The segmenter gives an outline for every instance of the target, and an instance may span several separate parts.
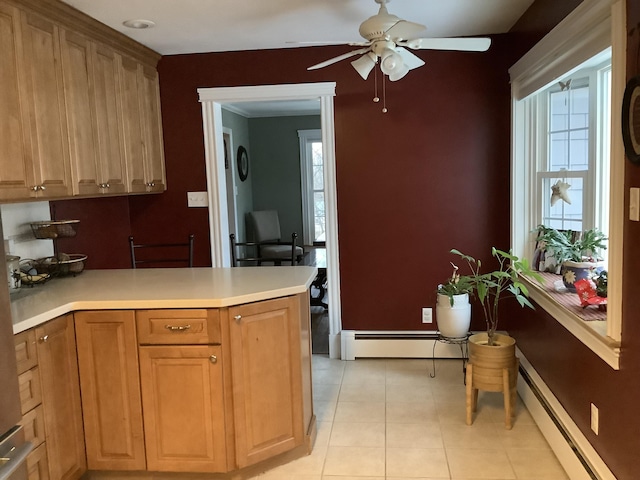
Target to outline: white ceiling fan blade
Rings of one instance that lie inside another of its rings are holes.
[[[372,52],[370,52],[351,62],[351,64],[364,80],[368,79],[368,75],[375,66],[377,62],[377,56]]]
[[[415,37],[426,30],[426,26],[416,23],[404,20],[400,20],[384,32],[386,36],[387,35],[395,41],[404,40],[409,39]]]
[[[312,66],[308,67],[307,70],[312,70],[319,69],[338,62],[347,58],[361,54],[366,53],[371,49],[368,47],[366,48],[358,49],[330,59]]]
[[[482,37],[473,37],[471,38],[417,38],[403,42],[399,42],[398,45],[405,46],[414,49],[456,50],[459,51],[487,51],[491,43],[491,39]]]
[[[304,45],[318,45],[322,46],[335,45],[362,46],[367,46],[371,44],[371,42],[357,41],[358,42],[352,41],[286,41],[285,43],[289,44]]]
[[[397,47],[396,52],[402,57],[404,65],[406,65],[409,70],[420,67],[426,63],[414,54],[402,47]]]

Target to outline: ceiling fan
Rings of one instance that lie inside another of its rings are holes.
[[[486,51],[491,43],[491,39],[478,37],[472,38],[419,38],[418,35],[426,30],[426,26],[401,19],[387,11],[386,4],[391,0],[374,0],[380,5],[378,14],[367,19],[360,25],[359,33],[367,42],[355,42],[348,45],[364,47],[330,59],[312,66],[308,70],[319,69],[357,55],[362,55],[351,63],[355,70],[366,80],[369,74],[378,62],[383,73],[387,75],[392,82],[404,77],[410,70],[424,65],[424,61],[405,48],[468,51]]]

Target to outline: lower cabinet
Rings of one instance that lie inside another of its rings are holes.
[[[35,329],[36,344],[42,394],[42,402],[44,417],[45,440],[50,480],[67,480],[80,478],[87,469],[85,451],[75,335],[73,315],[69,314],[48,322]]]
[[[227,471],[226,458],[224,401],[223,394],[223,369],[221,347],[217,345],[190,346],[140,346],[140,371],[146,442],[147,463],[148,469],[153,471],[194,472],[223,472]]]
[[[138,351],[134,311],[84,311],[75,313],[76,331],[86,446],[88,468],[92,470],[142,470],[146,468],[139,374]]]
[[[236,463],[239,468],[254,464],[290,450],[303,444],[305,429],[303,423],[302,398],[303,394],[301,364],[299,297],[284,297],[277,299],[232,307],[228,309],[233,405],[233,416],[235,431]]]
[[[314,419],[311,398],[310,352],[308,308],[304,308],[309,296],[298,295],[220,309],[178,309],[81,311],[58,318],[15,336],[24,429],[36,448],[28,457],[29,480],[76,480],[88,469],[95,470],[224,473],[258,463],[311,442]]]

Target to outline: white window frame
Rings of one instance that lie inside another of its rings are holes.
[[[315,236],[315,218],[313,192],[314,194],[313,181],[313,172],[311,142],[322,142],[322,133],[321,129],[309,129],[307,130],[298,130],[300,154],[301,174],[302,209],[303,213],[303,240],[305,245],[313,245]]]
[[[626,81],[626,6],[624,0],[585,0],[510,69],[512,88],[512,167],[511,242],[515,255],[531,257],[535,246],[535,237],[532,233],[537,215],[536,205],[529,201],[531,180],[536,174],[536,163],[527,161],[535,154],[533,139],[540,128],[535,104],[522,100],[565,77],[580,64],[611,46],[612,51],[611,105],[621,105]],[[530,296],[571,333],[614,369],[619,369],[620,346],[622,326],[622,268],[624,212],[624,150],[621,138],[620,115],[611,115],[610,176],[606,185],[603,180],[596,188],[609,189],[608,306],[606,337],[599,334],[578,317],[552,300],[540,289],[533,286]],[[603,144],[598,148],[608,148]]]

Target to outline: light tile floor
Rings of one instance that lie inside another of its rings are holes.
[[[504,413],[501,393],[479,393],[477,414],[471,427],[465,424],[465,391],[460,360],[437,360],[435,379],[428,374],[433,371],[431,360],[367,359],[348,362],[330,359],[324,355],[313,355],[314,407],[318,423],[318,437],[312,454],[255,477],[261,480],[504,480],[564,480],[569,479],[519,398],[513,430],[504,429]]]

